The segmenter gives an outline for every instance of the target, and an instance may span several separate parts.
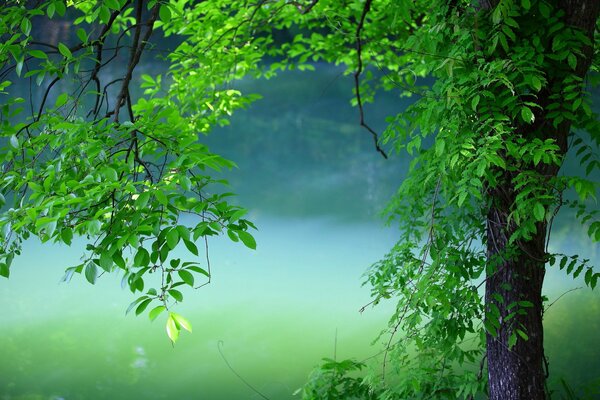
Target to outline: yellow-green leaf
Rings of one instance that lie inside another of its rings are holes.
[[[153,321],[166,309],[165,306],[161,305],[154,308],[150,311],[148,315],[150,320]]]
[[[173,317],[173,313],[169,313],[169,315],[166,324],[166,331],[169,338],[172,341],[173,345],[177,341],[179,337],[180,329],[177,323]]]
[[[175,320],[178,326],[186,330],[191,333],[192,331],[192,327],[190,323],[187,319],[180,315],[175,313],[171,313],[172,318]]]
[[[66,58],[72,58],[72,54],[70,50],[67,46],[62,43],[59,43],[58,45],[58,49],[61,54]]]

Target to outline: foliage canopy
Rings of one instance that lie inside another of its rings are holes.
[[[0,201],[6,205],[0,219],[1,234],[0,274],[8,278],[11,262],[29,236],[70,245],[75,235],[90,239],[83,263],[68,269],[64,279],[81,272],[92,284],[100,273],[120,270],[132,292],[141,294],[129,308],[139,314],[149,308],[151,320],[183,299],[181,286],[199,287],[199,278],[210,278],[210,264],[175,260],[170,253],[181,242],[193,256],[199,256],[198,240],[225,232],[233,240],[255,248],[245,210],[229,203],[227,194],[212,194],[212,171],[234,166],[198,142],[198,133],[205,133],[256,98],[228,88],[228,82],[247,76],[268,77],[285,68],[311,69],[319,61],[345,65],[355,81],[353,100],[366,133],[373,136],[376,151],[387,157],[384,147],[414,156],[408,175],[387,210],[400,225],[401,239],[386,257],[371,267],[367,277],[375,304],[393,297],[398,304],[385,333],[382,366],[360,381],[346,373],[362,369],[362,363],[327,361],[304,390],[305,398],[372,398],[470,398],[487,390],[483,373],[485,348],[496,341],[516,355],[541,341],[535,319],[543,314],[541,286],[545,264],[555,264],[594,289],[600,276],[586,259],[548,252],[549,233],[558,210],[565,205],[573,209],[592,241],[600,242],[600,221],[594,208],[598,183],[600,126],[590,95],[600,64],[597,36],[598,7],[591,1],[504,0],[473,2],[460,0],[270,1],[70,1],[54,0],[38,3],[13,0],[1,8],[0,87],[2,94],[2,168]],[[378,88],[417,98],[409,108],[391,117],[382,138],[368,125],[362,104],[375,101]],[[165,56],[170,66],[160,75],[135,74],[141,57],[155,48],[151,36],[155,30],[178,39],[179,45]],[[48,43],[35,37],[33,26],[37,21],[64,18],[74,21],[69,40]],[[28,79],[45,90],[42,100],[24,116],[24,99],[11,94],[9,87],[13,79]],[[170,311],[166,329],[174,342],[182,328],[192,330],[186,319]],[[124,75],[116,79],[102,75],[103,67],[127,52]],[[528,282],[541,281],[537,293],[512,275],[500,282],[501,271],[523,269]],[[568,177],[560,167],[572,152],[585,173]],[[195,219],[191,226],[179,220],[186,213]]]

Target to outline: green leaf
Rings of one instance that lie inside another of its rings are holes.
[[[594,272],[593,268],[589,267],[588,267],[586,272],[584,275],[584,280],[585,284],[589,286]]]
[[[142,296],[138,298],[131,303],[130,304],[125,312],[125,314],[128,314],[137,304],[146,299],[148,299],[148,296]]]
[[[72,58],[72,54],[70,50],[65,44],[61,43],[58,44],[58,49],[59,51],[64,57],[69,59]]]
[[[201,274],[202,274],[210,278],[210,274],[205,270],[204,269],[197,266],[189,266],[185,268],[187,269]],[[185,263],[184,264],[185,266]]]
[[[520,329],[516,329],[517,334],[524,340],[527,341],[529,338],[527,334],[522,330]]]
[[[15,71],[20,78],[22,71],[22,70],[24,63],[24,58],[23,60],[22,58],[18,60],[15,67]]]
[[[151,321],[153,321],[166,309],[165,306],[161,305],[154,308],[149,312],[148,316]]]
[[[168,23],[171,19],[171,12],[169,6],[166,4],[164,4],[160,6],[159,13],[160,20],[164,23]]]
[[[32,56],[39,59],[47,59],[48,57],[46,53],[40,50],[37,50],[33,49],[35,50],[31,50],[27,53]]]
[[[238,242],[239,240],[238,236],[236,235],[236,231],[235,231],[231,229],[227,229],[227,234],[232,241],[234,242]]]
[[[550,18],[550,9],[547,4],[543,1],[539,1],[538,3],[538,7],[541,15],[546,19]]]
[[[532,76],[531,79],[531,85],[535,91],[540,91],[542,87],[542,84],[540,80],[536,76]]]
[[[172,316],[175,321],[179,327],[183,328],[189,332],[191,333],[192,331],[192,327],[190,323],[187,319],[180,315],[175,313],[171,313]]]
[[[513,332],[512,332],[509,337],[508,340],[508,348],[511,349],[513,348],[517,341],[517,337],[515,333]]]
[[[76,32],[76,34],[79,39],[82,43],[87,43],[88,41],[88,36],[85,30],[81,28],[78,28]]]
[[[91,261],[87,263],[85,270],[85,276],[88,282],[92,284],[95,284],[98,275],[97,268],[96,264]]]
[[[73,232],[71,228],[67,227],[66,227],[62,229],[61,233],[61,237],[64,243],[68,245],[71,245],[73,236]]]
[[[135,311],[135,314],[138,315],[142,313],[145,310],[152,300],[151,298],[146,298],[148,299],[143,300],[138,306]]]
[[[126,270],[126,263],[122,256],[122,254],[121,250],[117,250],[112,256],[112,261],[120,268],[124,270]]]
[[[572,53],[569,53],[568,57],[567,58],[567,62],[571,69],[575,70],[577,65],[577,60],[576,56]]]
[[[166,324],[166,331],[169,338],[173,344],[177,341],[179,337],[180,329],[177,323],[173,317],[173,313],[169,313],[169,315]]]
[[[135,208],[139,210],[144,209],[148,203],[148,202],[150,198],[150,192],[145,191],[139,194],[135,200],[134,205]]]
[[[191,189],[191,185],[192,185],[191,181],[187,176],[183,175],[179,177],[179,183],[180,185],[184,190],[188,191]]]
[[[239,238],[244,244],[247,247],[251,249],[256,249],[256,242],[253,236],[250,234],[244,231],[237,231]]]
[[[540,203],[536,203],[533,210],[534,216],[537,221],[542,221],[545,217],[545,210],[544,206]]]
[[[150,261],[150,256],[148,251],[143,247],[139,247],[134,258],[134,266],[145,267],[147,267]]]
[[[188,240],[185,240],[183,241],[185,246],[193,255],[198,256],[199,252],[197,247],[193,242]]]
[[[175,249],[179,241],[179,233],[177,229],[175,228],[171,228],[173,229],[170,229],[166,236],[166,238],[167,244],[170,249]]]
[[[168,203],[168,199],[164,192],[161,190],[156,190],[154,193],[154,195],[159,203],[164,206],[166,206]]]
[[[55,102],[55,108],[59,108],[63,106],[67,102],[69,97],[67,93],[61,93],[57,98]]]
[[[9,140],[10,145],[15,149],[19,149],[19,143],[18,138],[14,135],[12,135]]]
[[[194,287],[194,276],[189,272],[185,270],[182,270],[178,271],[178,274],[182,280],[184,282],[190,286]]]
[[[110,19],[111,13],[109,8],[103,5],[99,8],[99,16],[100,20],[103,24],[107,24]]]
[[[98,220],[92,220],[87,222],[87,228],[88,234],[92,236],[96,235],[100,232],[101,228],[101,222]]]
[[[27,17],[23,17],[20,24],[20,27],[25,36],[29,36],[32,26],[31,22]]]
[[[522,6],[525,10],[529,10],[531,7],[531,5],[530,0],[521,0],[521,4]]]
[[[190,228],[187,227],[182,225],[178,225],[176,228],[179,233],[179,235],[180,239],[185,240],[190,240],[190,236],[191,236],[190,232]]]
[[[112,256],[108,254],[108,252],[107,251],[103,251],[100,256],[99,262],[100,266],[104,271],[109,272],[111,271],[113,264]]]
[[[9,266],[5,263],[0,263],[0,276],[2,276],[6,278],[9,278],[10,272]]]
[[[104,0],[104,2],[108,8],[112,9],[113,10],[118,10],[120,7],[119,1],[117,0]]]
[[[529,108],[525,106],[521,108],[521,116],[523,120],[527,123],[533,123],[535,119],[534,115],[530,108]]]
[[[240,210],[236,210],[229,218],[229,222],[232,223],[236,222],[238,220],[248,212],[248,210],[244,209],[238,209]]]
[[[471,102],[471,106],[474,111],[477,111],[477,106],[479,103],[480,99],[480,95],[476,95],[472,100]]]
[[[52,19],[53,16],[56,10],[54,2],[53,2],[49,4],[47,9],[46,12],[49,18]]]
[[[183,300],[183,295],[180,291],[173,289],[167,291],[177,302],[182,302]]]
[[[56,13],[61,17],[65,15],[66,11],[66,7],[63,0],[59,0],[52,3],[55,5]]]

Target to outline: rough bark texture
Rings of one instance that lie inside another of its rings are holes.
[[[516,194],[511,184],[511,177],[507,174],[496,189],[489,194],[492,205],[487,216],[487,248],[489,265],[486,286],[486,303],[490,308],[493,303],[500,310],[501,322],[497,337],[487,334],[487,353],[489,388],[489,398],[493,400],[546,400],[543,342],[542,309],[542,287],[545,271],[545,243],[547,226],[543,223],[538,224],[538,234],[527,242],[518,243],[512,255],[507,252],[509,238],[516,227],[508,225],[509,208],[514,201]],[[593,34],[600,9],[600,0],[562,0],[555,3],[565,11],[565,23],[582,29],[593,41]],[[554,138],[564,154],[567,150],[568,134],[571,128],[570,123],[562,123],[556,129],[548,128],[543,130],[544,138]],[[507,321],[506,316],[515,309],[508,309],[513,302],[526,300],[534,307],[523,309],[525,313]],[[579,59],[576,74],[583,77],[589,69],[593,48],[585,48],[585,57]],[[509,350],[508,343],[511,332],[517,328],[522,329],[530,337],[527,341],[519,339],[513,348]],[[536,125],[521,131],[524,137],[528,137],[541,126],[551,127],[553,125],[544,120],[544,115],[536,115]],[[550,166],[537,170],[547,176],[556,176],[559,168]],[[549,102],[543,90],[539,95],[538,102],[543,106]],[[553,71],[547,71],[547,79],[553,82]],[[493,7],[497,2],[489,1],[489,6]]]
[[[486,285],[486,304],[495,304],[500,311],[501,323],[497,336],[487,335],[487,352],[490,399],[514,400],[521,399],[537,400],[545,398],[544,392],[545,372],[543,366],[542,287],[545,272],[543,260],[545,247],[545,226],[539,226],[539,233],[531,241],[521,244],[516,256],[505,253],[512,228],[506,230],[508,214],[506,208],[500,204],[491,209],[488,215],[488,259],[499,261],[491,268]],[[519,337],[515,346],[510,350],[508,346],[510,334],[518,328],[527,333],[529,340],[523,340]],[[518,301],[528,301],[534,306],[527,308],[513,306]],[[520,309],[526,314],[507,319],[509,313]],[[511,194],[510,189],[509,190],[502,195]]]

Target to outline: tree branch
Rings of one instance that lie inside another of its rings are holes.
[[[370,132],[373,138],[376,150],[385,158],[387,159],[388,157],[384,150],[379,145],[379,140],[378,135],[365,121],[363,105],[360,90],[360,76],[363,70],[362,53],[361,32],[364,26],[364,23],[371,6],[372,0],[366,0],[357,28],[355,36],[356,40],[357,64],[357,68],[354,74],[355,94],[359,110],[360,120],[360,125]]]
[[[145,47],[152,33],[154,23],[158,16],[159,4],[156,4],[153,8],[150,18],[146,23],[147,29],[143,37],[140,42],[141,28],[142,24],[136,27],[131,51],[130,55],[130,59],[125,77],[113,111],[113,118],[115,122],[118,122],[119,111],[122,105],[124,104],[128,91],[129,84],[132,78],[133,72],[139,61]],[[138,0],[136,8],[136,19],[138,23],[141,19],[142,8],[144,3],[143,0]]]

